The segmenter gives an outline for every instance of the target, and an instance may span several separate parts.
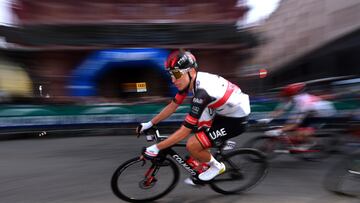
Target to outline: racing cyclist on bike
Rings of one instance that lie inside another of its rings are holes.
[[[171,102],[158,114],[147,123],[141,123],[136,131],[140,133],[167,118],[181,105],[190,91],[194,94],[191,101],[190,111],[186,116],[184,121],[180,128],[169,136],[166,140],[146,148],[144,156],[148,158],[153,158],[157,156],[160,150],[167,148],[179,142],[187,137],[190,133],[194,131],[195,135],[190,137],[187,141],[186,147],[192,157],[202,163],[206,162],[210,167],[205,171],[200,174],[198,178],[203,181],[209,181],[226,170],[224,164],[216,160],[209,151],[209,148],[219,146],[227,140],[244,132],[247,124],[247,118],[250,112],[249,96],[241,91],[240,88],[218,75],[197,71],[198,66],[195,57],[188,51],[173,51],[168,57],[166,63],[166,70],[170,73],[173,83],[179,91]],[[188,184],[195,185],[189,178],[184,181]]]
[[[315,132],[319,128],[325,123],[323,122],[319,122],[319,118],[325,119],[331,117],[335,115],[336,111],[332,103],[317,96],[305,92],[306,84],[301,82],[297,83],[290,84],[284,87],[280,93],[280,95],[285,101],[280,104],[274,111],[270,113],[270,118],[257,120],[261,123],[266,123],[270,122],[275,118],[280,116],[284,114],[287,110],[292,109],[288,118],[285,125],[281,128],[273,130],[266,131],[265,134],[269,136],[278,136],[284,133],[288,132],[292,132],[292,136],[301,143],[305,143],[294,148],[305,150],[317,143],[311,141],[311,137]]]

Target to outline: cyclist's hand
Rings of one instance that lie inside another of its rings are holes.
[[[143,154],[146,159],[150,159],[151,160],[157,157],[157,156],[159,152],[160,151],[156,145],[155,143],[154,145],[150,145],[152,146],[146,148]]]
[[[270,118],[264,118],[262,119],[258,119],[257,122],[261,124],[268,124],[269,123],[274,119]]]
[[[150,129],[153,125],[154,124],[150,121],[146,123],[140,123],[136,129],[136,132],[139,136],[141,132],[142,133],[146,130]]]
[[[284,132],[280,129],[276,129],[274,130],[270,130],[265,132],[265,135],[268,136],[273,136],[273,137],[282,135],[283,133]]]

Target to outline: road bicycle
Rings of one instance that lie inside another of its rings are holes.
[[[224,163],[226,167],[226,171],[212,180],[207,182],[200,181],[198,178],[199,172],[196,168],[188,164],[182,156],[173,149],[177,147],[183,148],[186,147],[186,143],[180,143],[161,151],[154,160],[147,160],[141,155],[128,160],[121,164],[115,171],[111,179],[111,187],[114,194],[121,199],[130,202],[149,202],[160,198],[164,196],[174,189],[178,182],[180,176],[179,165],[186,170],[190,175],[193,181],[199,185],[207,185],[216,192],[223,194],[230,194],[243,192],[252,188],[264,178],[268,170],[268,164],[265,155],[260,151],[253,149],[243,149],[245,148],[225,150],[225,143],[221,146],[214,148],[216,159]],[[152,142],[159,142],[167,138],[160,135],[159,129],[153,128],[154,133],[146,135],[147,141]]]
[[[272,136],[264,135],[252,138],[247,141],[243,146],[247,148],[252,148],[257,149],[263,152],[269,160],[274,158],[280,154],[289,154],[301,159],[314,161],[326,158],[333,152],[334,146],[333,146],[336,142],[335,136],[330,133],[326,132],[318,132],[312,136],[311,141],[305,141],[301,140],[295,136],[294,137],[291,132],[289,133],[284,133],[278,136]],[[268,126],[267,129],[279,128],[281,126]],[[300,146],[305,144],[311,145],[307,148],[301,148]]]
[[[360,197],[360,150],[358,152],[348,155],[343,159],[334,165],[328,172],[325,176],[323,183],[324,186],[327,190],[337,194],[342,195],[354,197]]]

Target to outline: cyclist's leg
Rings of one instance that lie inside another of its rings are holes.
[[[291,140],[294,145],[293,148],[299,150],[307,150],[317,144],[317,142],[313,135],[314,135],[318,127],[319,123],[311,117],[306,117],[299,125],[291,134],[290,136],[292,137]]]
[[[202,114],[199,120],[198,126],[199,128],[195,135],[195,136],[190,137],[187,142],[187,150],[190,152],[191,156],[201,162],[209,162],[211,158],[211,155],[208,149],[212,146],[212,144],[204,132],[209,129],[212,124],[215,115],[214,111],[208,108],[206,108]]]
[[[211,159],[211,154],[209,151],[210,146],[211,148],[211,144],[209,140],[207,140],[206,136],[200,136],[203,134],[200,130],[195,136],[192,136],[188,139],[186,147],[192,157],[202,163],[208,163]],[[193,178],[188,178],[184,180],[185,183],[189,185],[196,186],[197,184],[191,179]],[[197,138],[198,135],[203,138]],[[202,144],[200,140],[200,139],[202,139]]]
[[[210,166],[209,169],[199,175],[199,179],[204,181],[208,181],[215,177],[216,175],[220,174],[225,171],[225,167],[223,163],[218,162],[212,155],[209,150],[209,148],[213,146],[211,142],[205,133],[205,131],[199,131],[201,132],[197,132],[195,136],[190,137],[187,143],[187,148],[190,153],[192,157],[200,161],[201,162],[205,162]]]
[[[313,130],[309,126],[313,124],[313,119],[307,114],[296,114],[291,117],[287,120],[285,125],[290,125],[288,126],[296,125],[294,126],[296,127],[291,130],[286,132],[290,142],[295,145],[300,144],[301,144],[308,141],[313,134]]]
[[[209,162],[211,158],[211,154],[208,149],[212,147],[212,144],[205,133],[212,125],[215,115],[214,111],[208,108],[206,108],[202,114],[199,120],[198,126],[199,128],[195,134],[195,136],[190,137],[187,142],[187,150],[190,152],[191,156],[201,162]]]
[[[215,116],[212,126],[208,129],[196,133],[195,137],[198,141],[204,150],[205,150],[211,147],[217,147],[222,145],[224,141],[240,134],[245,131],[247,122],[247,118],[232,118],[220,116]],[[225,171],[225,166],[223,163],[219,163],[209,152],[210,157],[208,159],[208,164],[211,166],[208,170],[200,174],[199,177],[202,180],[208,181],[215,177],[216,175],[220,174]]]
[[[321,125],[318,123],[316,123],[316,121],[314,118],[310,117],[305,117],[303,121],[300,123],[299,127],[295,130],[294,134],[298,139],[303,141],[304,142],[308,142],[312,141],[312,137],[315,133],[318,125]]]
[[[192,157],[201,162],[209,162],[211,158],[211,154],[208,149],[211,147],[211,144],[207,137],[204,137],[203,132],[199,132],[194,136],[192,136],[188,139],[186,147]]]

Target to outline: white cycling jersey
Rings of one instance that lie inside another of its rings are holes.
[[[210,126],[215,115],[220,115],[226,117],[232,117],[236,118],[245,117],[250,114],[250,107],[249,96],[241,91],[241,89],[227,80],[220,76],[213,74],[202,72],[198,72],[194,82],[193,95],[194,95],[191,101],[191,108],[189,113],[185,119],[184,126],[191,128],[204,126]],[[180,105],[188,93],[183,92],[179,92],[173,100]]]
[[[294,96],[292,100],[294,107],[293,105],[293,109],[291,112],[293,116],[292,119],[297,120],[299,120],[296,122],[300,122],[303,118],[307,116],[318,117],[330,117],[336,114],[336,110],[331,102],[324,100],[319,97],[306,93],[302,93]]]

